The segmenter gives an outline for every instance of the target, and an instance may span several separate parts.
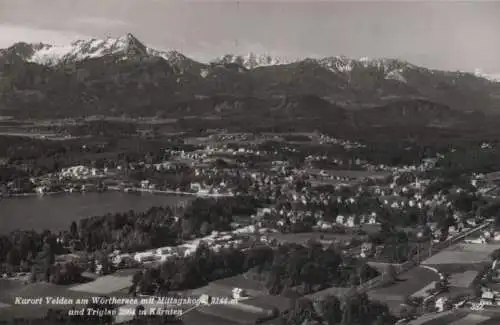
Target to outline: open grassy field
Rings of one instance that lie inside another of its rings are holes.
[[[500,324],[500,318],[498,317],[493,317],[489,319],[481,322],[481,323],[474,325],[495,325]]]
[[[411,297],[415,297],[415,298],[419,297],[424,298],[428,296],[427,292],[435,288],[435,285],[437,281],[433,281],[431,282],[422,288],[412,294],[411,293]]]
[[[186,294],[194,296],[200,296],[206,294],[215,297],[230,297],[232,293],[231,292],[231,288],[211,283],[203,287],[191,290],[189,290]]]
[[[292,300],[283,296],[264,295],[257,297],[248,299],[241,302],[241,304],[244,304],[257,307],[262,309],[269,310],[273,308],[277,308],[278,310],[283,311],[289,309],[292,304]]]
[[[461,311],[455,311],[451,310],[440,313],[430,313],[422,316],[415,320],[411,321],[408,325],[447,325],[468,315],[468,312],[460,310]]]
[[[424,288],[431,283],[439,280],[439,275],[430,270],[424,268],[416,267],[407,272],[400,274],[397,282],[391,285],[374,289],[368,292],[368,295],[373,299],[381,301],[398,301],[403,302],[406,297],[415,293]]]
[[[95,295],[91,293],[71,291],[65,286],[41,282],[29,284],[26,285],[19,281],[5,280],[11,282],[11,283],[7,285],[3,284],[0,293],[0,300],[2,306],[6,304],[11,306],[0,309],[0,321],[7,320],[18,317],[36,318],[45,316],[48,310],[56,308],[56,309],[73,308],[78,307],[71,305],[54,305],[46,304],[38,305],[34,304],[24,305],[19,305],[15,304],[15,298],[18,297],[28,298],[49,297],[62,297],[70,299],[88,298]]]
[[[33,283],[29,284],[24,284],[20,282],[18,285],[13,285],[1,292],[1,299],[4,303],[8,303],[13,304],[15,297],[23,297],[27,298],[40,297],[44,297],[48,296],[57,297],[57,296],[71,298],[80,298],[83,296],[90,296],[91,293],[85,292],[74,292],[70,290],[68,286],[58,285],[42,282]]]
[[[490,319],[491,317],[486,315],[474,314],[470,314],[466,316],[449,324],[450,325],[478,325]]]
[[[469,270],[471,271],[467,271],[460,273],[455,273],[451,274],[451,276],[449,280],[450,286],[455,287],[466,288],[470,287],[477,276],[478,276],[479,272],[477,271]]]
[[[222,318],[230,321],[234,323],[250,324],[254,324],[266,316],[265,312],[250,312],[240,308],[234,305],[210,305],[208,306],[203,306],[199,308],[200,312],[208,315]],[[204,324],[203,322],[199,324]]]
[[[116,292],[132,286],[132,276],[124,276],[108,275],[99,278],[91,282],[86,283],[74,286],[69,289],[69,291],[79,292],[83,292],[99,294],[108,294]]]
[[[211,283],[204,287],[192,290],[187,294],[194,295],[198,295],[207,294],[213,296],[226,297],[230,297],[232,294],[232,289],[236,287],[243,289],[251,296],[259,296],[267,294],[267,290],[264,284],[258,281],[247,278],[246,279],[246,275],[242,274],[243,275],[239,275],[218,280]]]
[[[198,311],[199,310],[193,310],[182,316],[182,320],[184,325],[197,325],[201,324],[206,325],[234,325],[235,322],[219,317]]]
[[[472,264],[485,263],[490,261],[490,254],[495,250],[500,248],[500,244],[466,244],[460,243],[445,249],[428,259],[423,261],[422,264],[429,265],[454,264]]]

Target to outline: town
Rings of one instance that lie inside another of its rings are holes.
[[[496,298],[497,261],[500,257],[500,233],[497,229],[499,204],[495,200],[497,173],[474,172],[457,177],[449,163],[460,159],[455,149],[424,158],[419,163],[394,166],[374,160],[366,153],[364,144],[335,138],[317,132],[306,134],[267,134],[223,133],[184,139],[184,145],[147,153],[134,159],[108,160],[65,167],[29,177],[15,177],[3,185],[4,201],[20,196],[81,195],[76,193],[118,191],[138,195],[177,195],[188,199],[175,206],[152,207],[148,210],[95,216],[75,222],[65,231],[43,233],[16,231],[2,238],[0,261],[7,294],[1,294],[2,318],[39,317],[61,317],[74,307],[77,298],[102,296],[102,301],[87,308],[114,312],[94,313],[99,319],[124,324],[140,321],[151,321],[152,314],[140,310],[155,310],[154,319],[162,322],[205,323],[209,317],[214,324],[278,323],[309,318],[310,325],[321,318],[330,324],[340,321],[353,325],[358,316],[376,320],[377,324],[421,324],[422,317],[438,318],[463,313],[469,315],[495,313]],[[43,304],[42,308],[33,309],[33,304],[19,303],[40,294],[66,297],[67,304]],[[481,143],[474,150],[481,155],[493,149]],[[363,303],[366,313],[352,314],[345,308],[360,308]],[[132,297],[150,297],[144,305]],[[14,161],[6,160],[6,169]],[[88,144],[84,151],[92,151]]]

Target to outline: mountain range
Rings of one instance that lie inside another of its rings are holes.
[[[337,119],[345,119],[346,110],[352,123],[360,123],[359,110],[378,123],[387,123],[385,116],[396,116],[404,120],[415,120],[414,111],[428,123],[449,115],[452,121],[463,114],[494,114],[500,112],[500,83],[486,78],[478,73],[443,71],[421,67],[399,59],[351,59],[341,56],[318,59],[293,59],[251,54],[246,56],[226,55],[207,63],[199,62],[176,51],[161,51],[146,46],[131,34],[116,38],[78,40],[66,46],[57,46],[40,43],[36,44],[18,43],[0,51],[0,114],[22,117],[61,117],[95,115],[166,116],[181,117],[199,115],[233,116],[252,113],[271,118],[323,118],[332,114]],[[370,113],[378,107],[377,114]]]

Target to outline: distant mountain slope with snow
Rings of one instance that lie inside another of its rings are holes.
[[[481,77],[487,79],[491,81],[498,82],[500,82],[500,74],[487,74],[483,73],[480,69],[475,69],[477,70],[473,73],[478,77]]]
[[[260,54],[250,53],[246,55],[240,55],[228,54],[210,62],[213,64],[237,64],[247,69],[253,69],[261,67],[280,65],[289,64],[299,60],[300,59],[291,59],[284,57],[273,56],[265,54]]]
[[[385,104],[389,101],[407,99],[424,99],[466,111],[484,110],[500,112],[500,83],[491,81],[495,77],[482,74],[439,70],[421,67],[399,59],[380,58],[370,59],[366,58],[354,59],[343,56],[299,59],[257,54],[239,55],[229,54],[208,62],[202,62],[192,59],[177,51],[163,51],[146,46],[131,33],[115,38],[78,40],[66,45],[35,44],[17,43],[6,49],[0,49],[0,106],[32,109],[35,105],[42,111],[47,107],[56,107],[61,110],[71,107],[85,107],[90,111],[96,109],[116,111],[126,106],[149,107],[153,111],[160,111],[169,101],[218,95],[228,95],[240,98],[277,98],[312,95],[336,104],[348,107],[361,107]]]
[[[45,65],[54,65],[67,62],[79,61],[92,58],[96,58],[111,54],[122,55],[147,55],[148,49],[131,34],[116,38],[78,40],[68,45],[56,45],[40,44],[36,49],[31,56],[25,58],[27,61]]]
[[[121,56],[123,59],[140,56],[160,57],[175,65],[181,65],[188,60],[192,65],[196,62],[200,69],[209,65],[218,65],[237,64],[249,70],[258,68],[292,64],[305,59],[251,53],[243,55],[228,54],[206,63],[195,61],[176,51],[164,51],[151,48],[146,46],[133,35],[129,33],[116,38],[109,37],[104,39],[93,38],[85,40],[78,40],[66,45],[53,45],[41,43],[30,44],[18,43],[6,50],[18,55],[28,62],[51,66],[111,55]],[[398,81],[403,83],[407,81],[405,76],[406,70],[419,69],[424,69],[401,60],[382,58],[371,59],[365,58],[353,59],[342,56],[336,56],[317,59],[310,59],[331,72],[349,77],[355,69],[375,69],[382,73],[386,79]],[[487,75],[477,69],[473,75],[493,81],[500,81],[500,75]]]

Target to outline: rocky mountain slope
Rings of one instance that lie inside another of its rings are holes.
[[[491,113],[500,112],[500,84],[471,73],[440,71],[419,67],[404,61],[392,59],[355,60],[344,57],[332,57],[320,59],[289,60],[257,55],[240,56],[228,55],[208,63],[197,62],[176,51],[160,51],[147,47],[131,34],[117,38],[80,40],[66,46],[18,43],[0,52],[0,115],[10,115],[40,117],[93,115],[175,115],[179,116],[197,114],[243,114],[242,106],[256,113],[282,118],[301,117],[331,113],[339,119],[339,106],[350,108],[369,106],[397,105],[396,110],[402,109],[398,103],[409,101],[418,106],[431,103],[437,107],[448,107],[453,111],[477,111]],[[428,116],[423,120],[430,122],[433,113],[422,109],[418,114]],[[214,98],[231,98],[221,107]],[[408,120],[397,114],[390,113],[388,118]],[[180,107],[191,107],[191,111],[183,111]]]

